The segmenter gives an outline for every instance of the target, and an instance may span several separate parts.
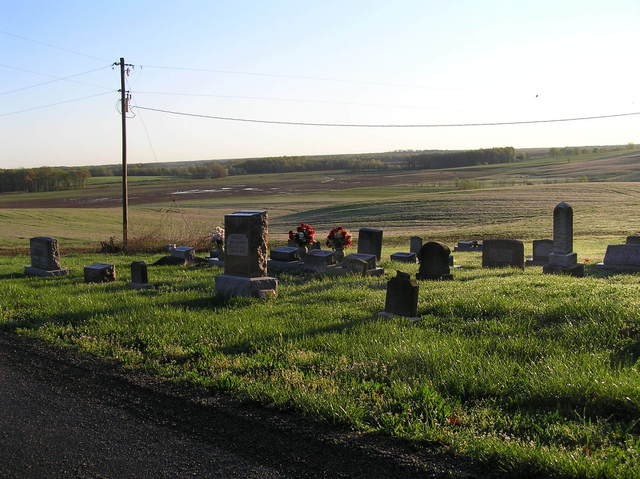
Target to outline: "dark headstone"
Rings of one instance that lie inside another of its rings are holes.
[[[376,256],[373,254],[369,254],[353,253],[346,256],[343,261],[346,261],[352,259],[357,259],[362,260],[367,262],[369,269],[376,269]]]
[[[130,266],[131,270],[131,279],[132,283],[137,283],[144,284],[148,283],[148,275],[147,266],[144,261],[133,261]]]
[[[542,266],[548,263],[549,259],[549,255],[553,249],[553,240],[547,239],[543,239],[539,240],[533,240],[533,254],[531,260],[527,260],[526,265],[529,266]]]
[[[60,264],[60,258],[58,244],[56,238],[44,237],[35,237],[30,239],[30,247],[31,265],[25,268],[25,274],[29,276],[61,276],[68,273],[68,269],[62,268]]]
[[[524,268],[524,245],[522,241],[509,239],[492,239],[483,241],[482,258],[482,267],[509,267]]]
[[[454,249],[455,252],[467,252],[482,251],[483,247],[482,243],[478,241],[474,240],[472,241],[459,241]]]
[[[170,249],[170,255],[174,257],[186,260],[192,260],[195,256],[195,250],[193,247],[183,246],[175,247]]]
[[[412,253],[418,253],[422,247],[423,243],[423,239],[422,238],[417,236],[414,236],[410,238],[410,247],[409,251]]]
[[[315,249],[309,251],[303,260],[304,264],[308,266],[321,267],[335,265],[336,263],[335,256],[333,251],[323,250],[319,250]]]
[[[568,274],[579,277],[584,276],[584,264],[577,264],[577,255],[573,250],[573,210],[571,206],[565,202],[561,202],[554,208],[553,217],[553,247],[552,251],[549,255],[548,263],[543,266],[543,273],[550,274]]]
[[[635,235],[631,235],[626,237],[626,244],[640,244],[640,236]]]
[[[267,272],[267,238],[268,232],[267,211],[261,210],[259,211],[242,211],[225,215],[225,250],[224,274],[251,278],[265,276]]]
[[[423,246],[418,254],[418,259],[420,263],[419,271],[416,275],[417,280],[449,280],[454,279],[450,273],[450,250],[448,246],[439,242],[427,242]]]
[[[270,252],[270,258],[275,261],[280,261],[289,262],[298,260],[298,247],[281,246],[277,246],[279,247],[272,248]]]
[[[393,261],[408,263],[415,263],[417,257],[416,253],[412,252],[408,253],[404,252],[399,252],[390,255],[390,259]]]
[[[116,275],[115,266],[112,264],[99,263],[95,263],[84,267],[84,281],[87,283],[95,283],[110,282],[115,281]]]
[[[348,256],[348,257],[343,260],[340,266],[352,273],[357,274],[361,274],[366,276],[369,270],[369,263],[365,260]]]
[[[599,269],[622,272],[640,272],[640,244],[627,244],[623,245],[608,245],[604,259],[604,263],[598,264]]]
[[[382,241],[383,237],[383,231],[381,230],[369,228],[361,228],[359,231],[357,252],[363,254],[372,254],[376,256],[377,260],[381,260]]]
[[[385,306],[385,313],[413,318],[417,317],[417,308],[419,287],[414,279],[412,279],[409,274],[398,271],[397,276],[389,280],[387,284],[387,288]]]

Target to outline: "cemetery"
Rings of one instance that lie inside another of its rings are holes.
[[[351,425],[356,430],[375,430],[418,441],[441,441],[445,450],[455,450],[526,475],[531,472],[591,477],[616,470],[620,477],[632,477],[634,426],[640,412],[637,285],[640,268],[640,245],[636,235],[620,235],[620,244],[589,243],[573,237],[574,208],[562,201],[548,212],[548,240],[518,240],[504,234],[477,240],[443,241],[430,238],[428,231],[415,231],[421,236],[388,237],[383,228],[338,226],[324,229],[301,223],[290,231],[288,240],[274,239],[268,210],[229,210],[211,236],[211,245],[205,252],[188,245],[168,245],[164,253],[126,255],[64,254],[64,242],[47,236],[30,239],[30,267],[20,255],[0,262],[1,326],[122,362],[129,368],[143,368],[172,381],[194,380],[213,390]],[[599,437],[597,444],[586,439],[585,413],[590,418],[588,435]],[[602,264],[594,264],[587,257],[604,257]],[[613,452],[620,458],[613,462],[608,459]],[[455,245],[455,268],[450,247]],[[525,250],[534,254],[526,261]]]

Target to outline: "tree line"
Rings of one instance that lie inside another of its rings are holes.
[[[87,168],[66,168],[42,167],[41,168],[19,169],[0,169],[0,192],[15,192],[19,191],[30,192],[41,192],[71,189],[84,188],[88,179],[91,175]]]
[[[212,161],[199,165],[170,167],[139,164],[128,166],[127,171],[128,176],[163,176],[188,177],[197,179],[216,178],[226,177],[227,173],[227,169],[221,163]],[[90,174],[95,177],[116,176],[122,176],[122,167],[119,165],[103,166],[88,167]]]
[[[296,172],[315,171],[330,170],[347,170],[380,169],[386,166],[380,159],[334,158],[282,157],[273,157],[271,158],[250,159],[232,163],[229,168],[229,173],[233,175]]]
[[[450,152],[419,154],[413,156],[406,159],[406,166],[410,169],[429,169],[452,168],[477,165],[501,163],[511,163],[516,161],[516,153],[514,147],[500,147],[498,148],[480,149],[474,150]]]

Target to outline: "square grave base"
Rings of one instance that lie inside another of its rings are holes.
[[[570,266],[564,266],[547,264],[543,266],[543,274],[561,274],[570,275],[576,277],[584,277],[584,264],[577,264]]]
[[[262,299],[270,297],[275,297],[277,293],[278,279],[271,277],[263,277],[249,278],[223,274],[215,277],[215,294],[227,297],[240,296],[260,298]]]
[[[420,317],[409,317],[396,314],[392,313],[385,312],[383,311],[384,312],[379,312],[378,315],[380,318],[389,319],[400,318],[407,319],[413,321],[417,321],[421,319]]]
[[[41,277],[60,276],[66,276],[69,272],[69,268],[63,268],[55,270],[47,270],[39,268],[32,266],[26,266],[24,269],[24,274],[27,276],[37,276]]]

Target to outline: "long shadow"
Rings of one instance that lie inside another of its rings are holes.
[[[19,317],[8,322],[0,323],[0,330],[13,331],[20,328],[31,329],[37,329],[46,324],[54,324],[58,323],[67,324],[74,326],[80,325],[95,316],[103,314],[114,315],[127,311],[128,309],[123,307],[117,308],[110,307],[99,310],[77,312],[66,312],[50,315],[39,314],[35,316],[30,316],[25,312],[19,312]]]

